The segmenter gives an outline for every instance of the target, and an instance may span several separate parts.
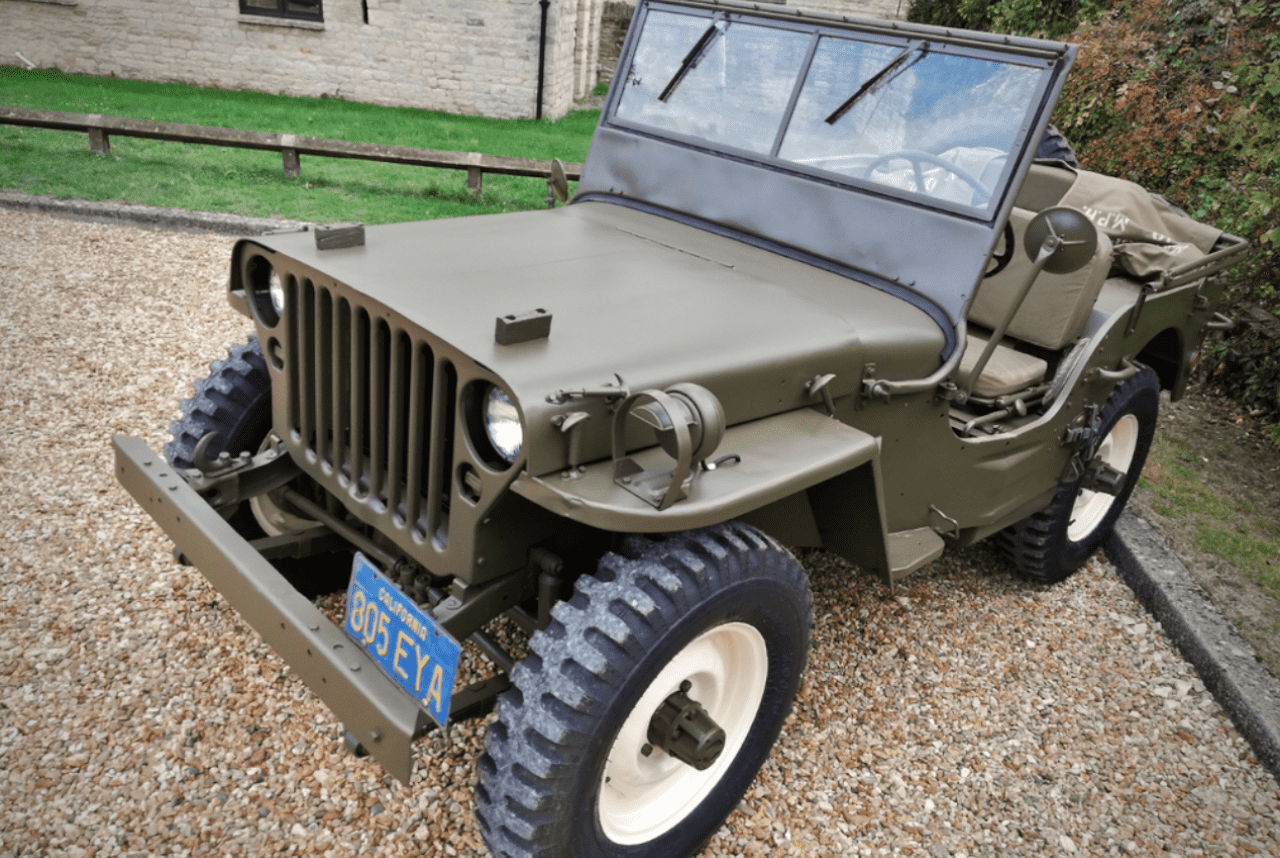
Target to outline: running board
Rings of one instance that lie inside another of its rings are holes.
[[[929,526],[888,534],[888,548],[891,582],[896,583],[920,568],[941,556],[946,545],[942,537]]]

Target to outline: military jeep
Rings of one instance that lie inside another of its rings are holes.
[[[343,722],[350,742],[407,782],[414,740],[452,721],[492,713],[475,789],[476,814],[495,855],[691,855],[714,833],[752,781],[787,718],[807,660],[813,604],[804,571],[785,546],[825,547],[891,586],[953,546],[996,537],[1021,573],[1044,583],[1064,579],[1098,550],[1130,494],[1151,442],[1162,387],[1181,397],[1205,333],[1230,323],[1216,312],[1223,271],[1246,247],[1131,184],[1080,170],[1048,120],[1076,51],[1068,44],[697,0],[641,0],[577,190],[567,205],[547,211],[370,227],[346,223],[240,241],[233,252],[228,297],[257,330],[194,386],[162,459],[133,438],[115,439],[119,479],[194,563]],[[294,585],[337,561],[347,582],[344,614],[333,621]],[[493,665],[492,676],[466,684],[455,682],[464,643]],[[493,630],[495,622],[527,638],[522,659]]]

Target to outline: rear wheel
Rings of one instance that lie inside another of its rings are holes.
[[[663,542],[629,539],[624,556],[606,554],[596,575],[579,578],[572,598],[553,609],[553,622],[531,640],[533,653],[512,671],[514,687],[499,700],[497,721],[488,730],[476,791],[477,814],[486,843],[496,856],[687,856],[698,850],[735,807],[769,753],[794,700],[808,652],[812,599],[804,572],[792,555],[755,529],[736,523],[678,535]]]
[[[1146,460],[1155,431],[1160,391],[1159,379],[1152,369],[1143,366],[1137,374],[1113,389],[1099,416],[1098,441],[1083,478],[1061,486],[1048,507],[1004,531],[1004,547],[1019,571],[1027,577],[1046,583],[1061,581],[1076,571],[1098,550],[1112,530],[1133,489]],[[1123,475],[1123,483],[1114,491],[1103,490],[1100,481],[1091,475],[1101,472]]]

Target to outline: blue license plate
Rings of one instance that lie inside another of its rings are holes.
[[[410,695],[442,727],[447,720],[461,647],[433,618],[425,613],[362,554],[356,553],[347,596],[345,629],[368,653],[389,677]]]

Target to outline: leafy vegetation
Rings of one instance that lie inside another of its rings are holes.
[[[1056,117],[1089,168],[1122,176],[1166,194],[1195,217],[1250,240],[1254,248],[1251,258],[1235,270],[1227,301],[1229,314],[1251,322],[1238,333],[1211,347],[1213,382],[1258,412],[1280,417],[1280,351],[1277,347],[1280,310],[1280,121],[1280,0],[1255,0],[1241,4],[1211,0],[1133,0],[1122,9],[1080,29],[1073,37],[1082,43],[1081,54],[1065,90]]]
[[[109,156],[90,155],[85,134],[0,126],[0,188],[65,198],[73,197],[316,221],[354,220],[376,223],[538,208],[545,205],[546,184],[538,179],[485,175],[482,199],[474,201],[467,192],[465,170],[438,170],[362,161],[303,157],[300,177],[284,177],[279,153],[113,137]],[[65,74],[0,66],[0,104],[23,108],[99,114],[149,120],[396,145],[541,159],[584,160],[598,111],[575,111],[560,121],[501,120],[316,98],[298,98]]]
[[[1091,20],[1101,14],[1109,4],[1103,0],[975,0],[915,0],[910,7],[909,20],[940,26],[1025,35],[1036,34],[1054,38],[1061,38],[1073,32],[1081,20]]]
[[[949,25],[1065,38],[1082,46],[1055,113],[1055,122],[1071,140],[1086,168],[1127,178],[1170,198],[1193,216],[1251,241],[1253,254],[1233,271],[1225,311],[1246,323],[1223,340],[1209,344],[1207,365],[1213,383],[1260,415],[1280,420],[1280,193],[1280,0],[998,0],[989,6],[976,0],[915,0],[911,18]],[[1280,442],[1280,427],[1271,434]]]

